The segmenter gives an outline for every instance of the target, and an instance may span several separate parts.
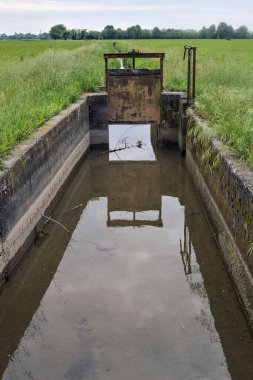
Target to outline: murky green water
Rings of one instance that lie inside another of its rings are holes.
[[[191,182],[186,172],[184,162],[176,151],[155,151],[156,161],[149,149],[149,161],[123,161],[124,152],[119,153],[118,161],[109,160],[108,153],[92,152],[76,173],[52,217],[64,225],[71,234],[52,221],[44,228],[47,235],[33,247],[12,278],[0,295],[0,375],[4,380],[19,379],[59,380],[64,379],[120,380],[253,379],[253,339],[243,315],[210,230]]]

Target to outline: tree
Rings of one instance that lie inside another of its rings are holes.
[[[66,27],[63,24],[59,24],[54,26],[50,29],[49,33],[52,39],[56,39],[55,40],[59,39],[64,38],[64,32],[66,31]]]
[[[149,29],[142,29],[142,38],[145,39],[150,39],[151,37],[151,33]]]
[[[249,38],[249,34],[250,35],[247,27],[245,26],[240,26],[237,30],[236,28],[235,34],[235,38],[241,39],[245,39]]]
[[[70,35],[70,31],[68,31],[67,29],[65,30],[64,31],[62,34],[63,39],[64,37],[64,40],[67,40],[68,39]]]
[[[203,26],[199,33],[199,37],[200,39],[204,39],[208,38],[208,31],[206,27],[204,26]]]
[[[121,28],[117,28],[116,33],[116,37],[114,38],[120,39],[124,39],[125,37],[125,30],[124,32]]]
[[[207,29],[207,38],[212,39],[217,38],[216,26],[213,24],[208,28]]]
[[[72,40],[76,40],[77,38],[77,30],[76,29],[72,29],[69,31],[69,35]]]
[[[86,29],[82,29],[80,32],[80,38],[81,40],[85,40],[87,35],[87,30]]]
[[[92,31],[92,30],[88,32],[86,38],[86,39],[91,40],[91,39],[95,39],[97,40],[101,38],[101,33],[98,31]]]
[[[41,34],[40,37],[41,40],[45,40],[49,39],[49,34],[44,32],[44,33]]]
[[[230,39],[234,37],[234,30],[232,26],[228,25],[224,22],[220,22],[217,28],[217,37],[221,39]]]
[[[126,38],[131,39],[138,39],[142,38],[142,31],[140,26],[138,25],[134,26],[130,26],[132,27],[127,28],[126,33]]]
[[[161,37],[161,32],[159,28],[158,27],[154,27],[152,31],[151,30],[152,38],[156,39],[160,39]]]
[[[112,39],[116,38],[117,33],[113,26],[111,25],[107,25],[103,30],[101,33],[102,37],[105,39]]]

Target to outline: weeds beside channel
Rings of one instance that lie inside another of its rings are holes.
[[[71,103],[75,101],[79,94],[83,92],[93,92],[97,90],[97,87],[104,83],[104,76],[103,53],[112,49],[112,44],[108,42],[99,43],[95,42],[71,51],[65,50],[49,50],[42,53],[35,57],[28,58],[17,62],[5,61],[0,64],[0,160],[19,142],[26,138],[29,134],[49,119]]]

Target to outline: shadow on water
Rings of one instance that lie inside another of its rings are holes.
[[[175,380],[180,379],[253,379],[253,339],[197,197],[183,161],[176,151],[161,151],[154,145],[144,153],[144,161],[140,161],[140,151],[135,147],[139,161],[129,160],[129,153],[120,152],[118,159],[103,152],[92,152],[79,168],[69,185],[52,217],[71,230],[71,235],[54,223],[50,222],[45,226],[46,238],[30,250],[0,295],[0,375],[4,379],[98,379],[108,380],[143,379]]]

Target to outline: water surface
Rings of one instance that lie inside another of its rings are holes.
[[[34,245],[0,295],[0,374],[4,380],[17,379],[35,379],[144,380],[253,379],[253,340],[209,227],[190,179],[186,171],[184,161],[176,151],[162,151],[150,145],[150,141],[141,138],[143,146],[118,152],[119,156],[116,161],[115,155],[97,151],[90,153],[70,182],[67,190],[52,217],[64,225],[71,234],[52,221],[45,226],[46,236]],[[132,145],[139,141],[139,136],[129,136],[129,130],[125,136]],[[111,139],[111,147],[118,143],[117,139]]]

